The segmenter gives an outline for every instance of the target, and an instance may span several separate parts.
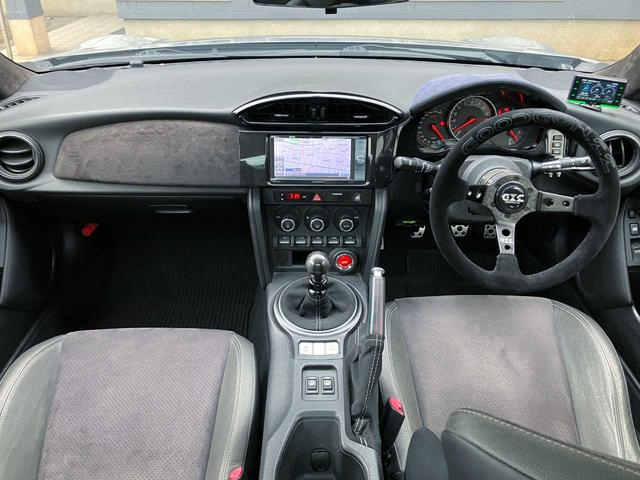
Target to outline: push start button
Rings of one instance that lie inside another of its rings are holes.
[[[350,273],[355,269],[356,265],[356,255],[349,251],[341,250],[335,252],[332,257],[334,266],[337,271],[343,273]]]
[[[338,267],[342,269],[350,269],[353,265],[353,259],[350,255],[346,254],[342,254],[337,257],[336,262]]]

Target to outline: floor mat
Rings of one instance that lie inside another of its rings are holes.
[[[230,330],[246,336],[248,328],[248,319],[257,284],[256,270],[249,231],[242,227],[224,227],[180,225],[173,226],[160,225],[137,227],[130,235],[116,270],[107,296],[94,311],[84,329],[103,328],[148,327],[210,328]]]
[[[400,298],[424,296],[451,295],[476,295],[509,293],[492,291],[475,284],[458,274],[446,261],[439,251],[429,250],[409,250],[406,255],[406,274],[395,276],[387,276],[386,295],[388,301]],[[569,281],[543,291],[529,293],[527,295],[553,299],[567,304],[582,311],[588,312],[587,306],[583,302]],[[470,258],[485,269],[491,269],[496,256],[492,254],[474,252]]]
[[[399,276],[387,276],[387,300],[406,297],[467,294],[481,294],[488,293],[488,291],[472,283],[460,275],[448,264],[439,251],[423,250],[409,250],[406,256],[406,274]],[[489,255],[485,256],[475,255],[474,261],[492,261],[494,256]]]

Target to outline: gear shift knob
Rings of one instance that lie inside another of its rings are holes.
[[[305,262],[305,267],[309,274],[309,293],[313,298],[320,299],[325,297],[327,292],[326,288],[327,280],[327,275],[330,265],[329,257],[323,252],[319,251],[315,251],[309,254]]]
[[[305,262],[305,267],[307,272],[312,275],[326,275],[330,267],[330,261],[328,257],[324,252],[320,251],[315,251],[309,254]]]

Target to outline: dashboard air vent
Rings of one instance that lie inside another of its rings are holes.
[[[635,135],[629,132],[623,131],[611,131],[602,135],[602,138],[608,146],[616,162],[620,177],[622,177],[636,170],[640,163],[640,139]]]
[[[0,105],[0,111],[8,109],[39,98],[41,97],[35,96],[32,97],[21,97],[13,100],[7,103]]]
[[[399,119],[401,113],[389,105],[361,97],[354,97],[346,95],[333,95],[321,96],[309,94],[273,97],[260,100],[241,107],[234,112],[238,116],[246,123],[264,125],[289,125],[314,124],[338,126],[382,126],[390,124]]]
[[[8,181],[17,183],[26,181],[36,176],[40,171],[43,165],[43,153],[41,148],[36,141],[27,135],[19,132],[2,132],[0,135],[0,178]]]

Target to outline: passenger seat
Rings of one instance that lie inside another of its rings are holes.
[[[19,357],[0,381],[0,478],[4,480],[111,479],[240,479],[242,475],[258,399],[256,366],[253,344],[233,332],[216,330],[141,328],[83,331],[56,337],[35,346]]]

